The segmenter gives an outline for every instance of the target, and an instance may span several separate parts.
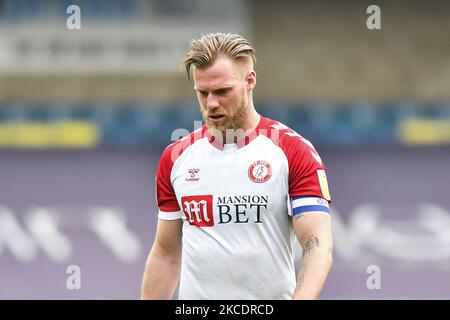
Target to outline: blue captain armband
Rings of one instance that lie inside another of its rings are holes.
[[[290,215],[293,216],[307,212],[314,211],[318,211],[328,213],[330,212],[329,203],[328,201],[324,199],[319,197],[300,196],[298,197],[291,197],[291,210]]]

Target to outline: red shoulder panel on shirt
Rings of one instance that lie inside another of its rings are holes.
[[[172,168],[175,162],[180,156],[186,150],[198,140],[204,137],[207,127],[204,125],[203,127],[198,129],[181,139],[169,145],[163,152],[159,162],[156,178],[156,197],[158,206],[161,211],[170,212],[180,211],[181,210],[178,204],[176,196],[171,181],[171,174]]]
[[[324,198],[329,196],[323,194],[318,175],[318,170],[325,170],[325,166],[322,161],[318,153],[310,141],[309,141],[287,126],[275,120],[268,119],[267,130],[263,133],[282,149],[288,161],[289,169],[289,194],[291,197],[298,196],[314,196]]]

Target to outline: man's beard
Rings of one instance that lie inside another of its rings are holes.
[[[208,116],[208,112],[201,109],[202,114],[204,119],[207,124],[209,129],[219,130],[225,136],[226,130],[235,130],[242,129],[246,119],[247,108],[248,106],[244,94],[239,101],[230,109],[234,112],[231,114],[225,115],[223,120],[218,123],[210,122]]]

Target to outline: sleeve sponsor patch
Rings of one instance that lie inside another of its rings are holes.
[[[329,191],[327,179],[326,175],[325,170],[317,170],[317,173],[320,186],[322,194],[326,200],[330,201],[331,199],[331,197]]]

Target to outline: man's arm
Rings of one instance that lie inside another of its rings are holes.
[[[158,223],[155,241],[149,255],[145,268],[141,292],[141,299],[172,299],[174,293],[177,286],[180,275],[181,267],[182,237],[182,219],[172,220],[163,220],[159,219]]]
[[[292,218],[294,230],[302,248],[303,253],[297,280],[297,285],[293,295],[293,299],[316,299],[321,291],[332,264],[332,237],[330,215],[320,212],[305,212],[307,213],[297,215]]]

